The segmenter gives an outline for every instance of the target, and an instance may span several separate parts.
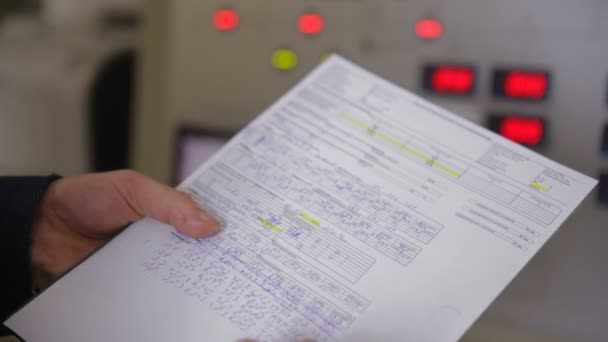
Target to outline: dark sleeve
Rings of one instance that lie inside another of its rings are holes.
[[[32,222],[39,202],[48,186],[57,176],[47,177],[0,177],[0,271],[2,275],[0,282],[0,324],[32,296],[31,262],[30,257],[30,234]],[[7,331],[0,329],[0,336]]]

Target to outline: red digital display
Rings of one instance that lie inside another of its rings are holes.
[[[415,33],[419,38],[428,40],[432,40],[440,38],[443,32],[443,25],[439,20],[431,18],[424,18],[417,21],[415,27]]]
[[[213,17],[213,23],[216,29],[220,31],[229,31],[233,30],[237,28],[240,20],[238,13],[232,9],[223,9],[216,11]]]
[[[513,115],[495,115],[490,117],[489,123],[490,129],[515,142],[532,147],[538,146],[543,142],[545,133],[545,123],[543,119],[536,117],[532,117]]]
[[[494,96],[503,97],[513,99],[537,101],[545,99],[548,95],[550,79],[548,73],[543,71],[519,70],[496,70],[494,74]]]
[[[316,13],[308,13],[301,15],[298,21],[297,25],[300,32],[307,35],[315,35],[319,34],[324,31],[325,26],[325,22],[324,18],[320,15]]]
[[[475,72],[473,67],[453,65],[427,65],[424,70],[424,76],[423,85],[425,89],[438,94],[467,95],[471,94],[474,90],[475,76]]]
[[[532,72],[513,71],[507,74],[504,84],[504,90],[506,95],[510,97],[521,98],[541,99],[545,96],[547,89],[547,77],[544,73]]]

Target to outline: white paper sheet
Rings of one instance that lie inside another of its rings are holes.
[[[532,257],[596,184],[595,180],[567,168],[458,117],[367,72],[336,55],[324,63],[241,132],[179,187],[224,220],[224,231],[216,237],[195,241],[178,236],[171,227],[146,219],[135,224],[9,319],[5,324],[28,341],[231,341],[248,336],[263,341],[288,341],[307,336],[322,341],[456,341]]]

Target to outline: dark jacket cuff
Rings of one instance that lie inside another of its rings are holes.
[[[32,295],[32,279],[30,250],[31,244],[31,226],[37,210],[38,205],[50,183],[60,177],[54,175],[46,177],[0,177],[0,269],[3,275],[0,285],[0,322],[4,321],[8,316],[26,302]],[[0,336],[7,331],[0,330]]]

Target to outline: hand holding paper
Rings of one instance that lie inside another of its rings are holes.
[[[596,181],[456,116],[334,55],[257,118],[179,187],[224,222],[222,232],[210,238],[193,240],[152,219],[139,220],[9,319],[5,324],[29,341],[231,341],[247,335],[259,341],[297,341],[307,337],[319,341],[456,341],[544,244],[595,185]],[[173,216],[168,192],[164,195],[145,194],[152,202],[133,201],[130,195],[116,194],[132,208],[103,213],[121,218],[121,224],[147,213],[184,229],[183,216]],[[93,240],[118,221],[89,221],[97,209],[85,207],[87,214],[71,222]]]
[[[56,278],[69,269],[118,232],[127,224],[147,216],[169,224],[185,235],[195,238],[209,236],[220,231],[219,223],[196,205],[189,196],[152,180],[132,171],[125,170],[99,174],[93,174],[56,180],[49,188],[42,201],[33,225],[32,240],[32,261],[33,265],[52,278]]]

